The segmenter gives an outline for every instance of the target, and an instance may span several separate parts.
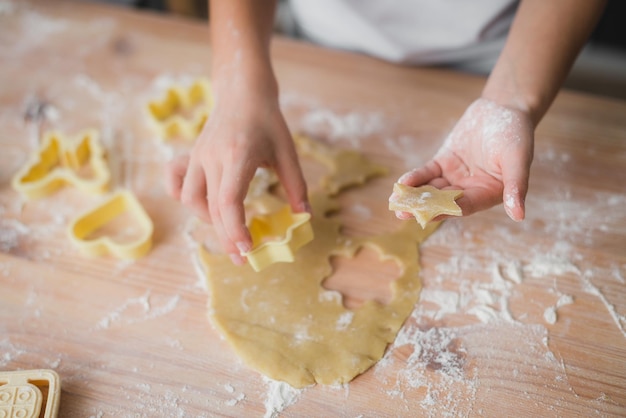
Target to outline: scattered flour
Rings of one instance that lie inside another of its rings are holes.
[[[12,219],[0,219],[0,252],[8,253],[19,247],[22,237],[28,236],[31,231],[31,229],[19,221]]]
[[[581,276],[584,291],[599,298],[605,306],[620,332],[626,339],[626,315],[619,314],[614,304],[608,300],[604,293],[601,292],[599,288],[592,283],[593,273],[590,269]]]
[[[463,416],[469,412],[460,405],[467,403],[471,406],[475,399],[478,382],[475,368],[467,364],[467,352],[460,339],[459,329],[446,327],[434,327],[423,330],[414,321],[420,316],[413,314],[408,325],[401,330],[396,339],[383,358],[375,367],[374,372],[384,385],[387,396],[413,402],[417,401],[423,412],[419,413],[412,409],[411,414],[427,416]],[[395,353],[400,351],[405,352],[408,348],[410,356],[398,364]],[[403,407],[409,408],[406,402]]]
[[[224,400],[224,405],[232,407],[235,406],[240,402],[246,399],[246,395],[243,393],[239,393],[232,398],[225,401]],[[229,394],[235,394],[235,389],[233,385],[227,382],[224,386],[225,391]]]
[[[239,393],[237,396],[231,399],[225,401],[224,404],[231,407],[236,405],[240,402],[244,400],[246,397],[247,396],[243,393]]]
[[[180,299],[180,295],[175,295],[168,299],[158,306],[153,307],[150,300],[152,292],[148,291],[143,295],[136,298],[129,298],[124,304],[110,312],[97,323],[96,329],[108,329],[115,323],[121,323],[128,325],[153,319],[163,316],[173,311],[176,307]]]

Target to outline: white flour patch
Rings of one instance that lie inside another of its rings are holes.
[[[414,169],[423,166],[431,155],[424,152],[422,144],[414,137],[407,135],[402,135],[398,137],[387,137],[383,139],[385,148],[398,158],[404,162],[405,169]]]
[[[563,306],[568,305],[574,303],[574,298],[570,295],[562,294],[559,298],[554,306],[550,306],[545,309],[543,316],[545,322],[549,324],[554,325],[558,319],[558,315],[557,310]]]
[[[574,265],[570,259],[556,254],[538,254],[533,257],[530,263],[524,267],[524,271],[531,276],[539,278],[542,277],[560,276],[568,273],[575,273],[580,274],[579,269]]]
[[[320,108],[310,110],[302,117],[301,124],[301,128],[305,134],[315,136],[322,135],[332,142],[344,141],[349,143],[353,148],[357,148],[361,140],[367,137],[382,133],[385,127],[383,117],[381,113],[369,113],[351,112],[344,114],[338,114],[328,109]]]
[[[370,208],[364,205],[359,203],[354,203],[356,204],[351,205],[348,209],[350,212],[358,217],[363,220],[368,220],[372,218],[372,212]]]
[[[275,418],[289,406],[295,403],[304,391],[304,389],[295,389],[287,383],[263,377],[264,382],[266,383],[268,387],[264,403],[265,407],[265,413],[264,418]]]
[[[6,52],[6,54],[0,52],[0,56],[9,56],[9,53],[15,60],[15,54],[22,54],[40,46],[56,35],[67,30],[69,26],[69,22],[62,19],[48,17],[38,12],[31,10],[23,10],[18,15],[21,28],[19,32],[19,37],[14,40],[16,41],[11,48],[6,48],[0,49],[0,51]]]
[[[434,320],[438,320],[443,318],[450,314],[453,314],[458,312],[460,300],[460,296],[458,292],[436,289],[426,288],[422,290],[419,303],[425,306],[435,305],[435,307],[429,309],[425,307],[422,311]]]
[[[341,315],[340,316],[337,321],[336,328],[339,330],[344,330],[348,328],[348,327],[352,322],[354,316],[354,312],[350,311],[348,311]]]
[[[0,2],[0,16],[6,16],[12,14],[16,10],[16,6],[15,5],[12,1],[4,0]]]

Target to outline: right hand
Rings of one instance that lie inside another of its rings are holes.
[[[250,182],[259,166],[274,169],[284,188],[289,202],[294,212],[310,211],[306,184],[301,170],[293,141],[279,106],[276,82],[273,77],[256,83],[244,82],[234,74],[231,80],[216,80],[213,86],[214,90],[215,104],[212,112],[189,156],[179,157],[168,165],[168,189],[170,194],[192,210],[197,217],[213,225],[223,248],[235,264],[240,265],[246,263],[240,254],[251,250],[252,242],[246,223],[243,203]]]

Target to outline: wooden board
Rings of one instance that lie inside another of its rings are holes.
[[[4,1],[0,3],[0,298],[0,370],[53,368],[62,378],[61,417],[153,416],[346,416],[626,416],[626,102],[563,92],[538,129],[526,222],[511,223],[500,206],[468,218],[446,221],[422,248],[423,296],[395,342],[379,364],[344,387],[315,387],[276,394],[281,385],[265,379],[242,364],[206,319],[207,294],[194,256],[199,241],[214,245],[210,228],[198,224],[185,209],[165,195],[162,177],[164,162],[189,148],[188,144],[166,145],[158,143],[141,109],[172,83],[208,75],[210,60],[207,29],[204,23],[86,3]],[[428,160],[468,104],[480,93],[484,79],[444,70],[399,67],[361,56],[277,38],[273,50],[285,112],[292,129],[306,132],[338,147],[360,149],[373,159],[390,167],[391,175],[343,195],[341,217],[350,235],[374,234],[394,229],[399,223],[385,207],[392,183],[401,173]],[[72,134],[89,126],[100,130],[109,157],[115,186],[133,189],[156,224],[155,247],[147,257],[132,263],[106,258],[81,257],[65,236],[68,221],[99,199],[68,188],[40,201],[24,202],[10,186],[10,178],[35,148],[42,131],[55,128]],[[339,260],[339,270],[390,271],[371,254],[362,253],[357,264]],[[304,162],[311,183],[318,167]],[[570,297],[574,302],[556,308]],[[385,286],[371,290],[371,298]]]

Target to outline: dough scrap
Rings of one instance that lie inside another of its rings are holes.
[[[379,176],[386,175],[388,171],[386,167],[380,165],[372,162],[359,152],[351,150],[341,150],[330,147],[318,141],[315,141],[303,135],[295,135],[294,140],[297,149],[300,155],[313,157],[323,164],[329,169],[330,173],[321,179],[321,188],[325,190],[332,196],[336,195],[339,191],[348,187],[364,184],[367,180]]]
[[[418,187],[412,187],[395,182],[392,196],[389,202],[389,209],[395,211],[409,212],[413,214],[418,223],[424,228],[431,220],[440,215],[462,216],[462,209],[456,204],[455,200],[462,196],[463,192],[460,190],[441,190],[429,185]]]
[[[311,194],[310,199],[314,215],[311,222],[316,238],[297,252],[294,263],[273,264],[257,274],[249,265],[235,266],[227,255],[210,253],[201,247],[200,258],[206,272],[209,291],[209,317],[242,360],[250,367],[276,380],[285,381],[297,389],[316,383],[334,385],[348,382],[374,365],[383,355],[387,345],[391,343],[418,300],[421,287],[419,277],[418,246],[438,227],[436,222],[421,230],[415,223],[404,223],[399,230],[376,236],[360,238],[348,237],[341,234],[341,223],[328,215],[340,208],[338,202],[331,195],[354,183],[355,176],[334,178],[335,187],[329,187],[330,179],[324,189]],[[355,309],[348,309],[342,304],[341,295],[323,288],[322,283],[333,274],[330,258],[334,256],[352,257],[363,247],[375,250],[382,261],[393,260],[399,265],[400,275],[391,285],[392,300],[386,305],[370,300]],[[366,167],[358,166],[356,170],[363,174],[376,165],[364,160]],[[330,160],[329,153],[310,153],[314,158]]]

